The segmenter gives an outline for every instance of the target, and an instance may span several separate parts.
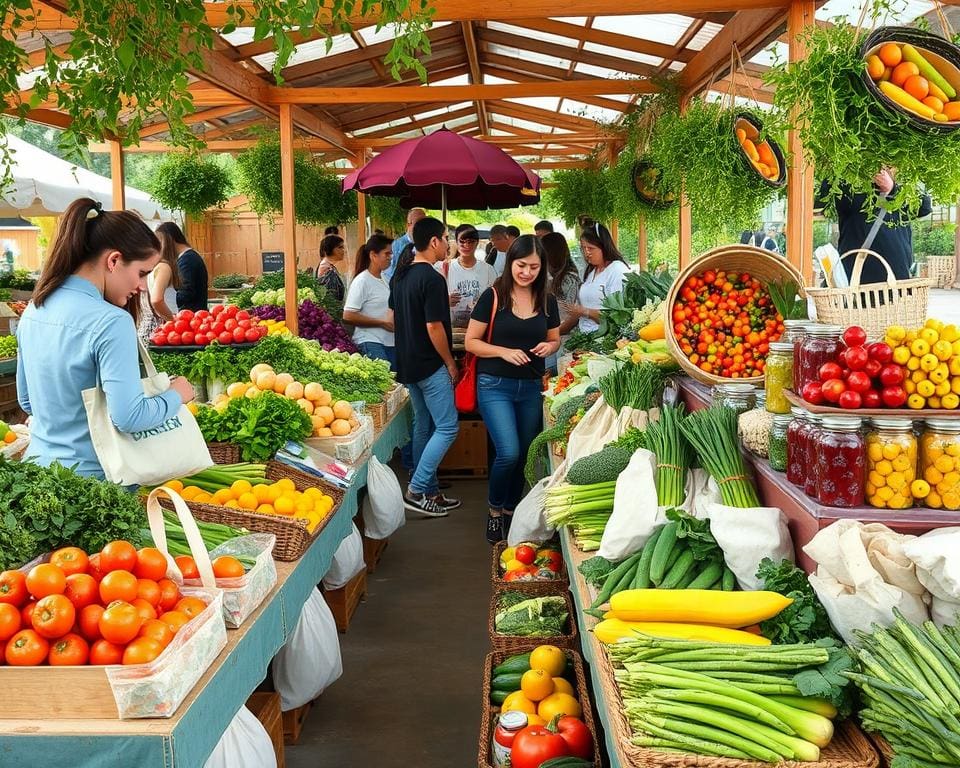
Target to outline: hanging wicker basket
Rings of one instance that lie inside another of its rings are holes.
[[[787,181],[787,168],[784,154],[778,143],[771,136],[766,136],[761,143],[765,142],[769,148],[777,164],[777,175],[771,177],[765,176],[754,164],[741,144],[740,157],[747,170],[762,179],[765,184],[773,188],[779,189],[785,186]],[[756,144],[762,135],[763,125],[761,121],[756,115],[746,112],[736,112],[733,117],[733,131],[744,130],[747,139]]]

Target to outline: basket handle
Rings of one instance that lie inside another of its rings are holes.
[[[880,261],[886,271],[887,277],[886,283],[889,288],[895,288],[897,280],[888,263],[882,256],[873,250],[861,248],[862,249],[853,249],[841,255],[839,261],[841,266],[844,259],[854,254],[857,254],[851,275],[849,288],[860,288],[861,282],[861,276],[863,265],[869,255],[874,257]]]
[[[216,588],[216,581],[207,549],[193,515],[180,495],[167,486],[160,486],[151,491],[146,502],[146,509],[151,536],[158,549],[172,562],[173,558],[169,554],[162,509],[159,499],[161,495],[166,496],[172,503],[186,536],[188,544],[198,569],[203,587]]]

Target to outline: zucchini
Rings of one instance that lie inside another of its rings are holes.
[[[493,678],[510,673],[522,673],[530,669],[530,652],[527,653],[510,656],[494,668],[491,673]]]
[[[516,672],[514,673],[505,673],[498,675],[491,680],[491,690],[504,690],[509,693],[520,690],[520,685],[524,672]]]
[[[629,571],[635,571],[635,567],[641,556],[642,552],[638,552],[629,557],[619,564],[609,573],[605,580],[602,588],[591,605],[585,612],[597,616],[597,612],[601,605],[608,601],[614,590],[625,574]]]
[[[688,584],[686,588],[693,589],[707,589],[719,579],[721,579],[723,574],[723,566],[722,562],[715,560],[700,572],[693,581]]]
[[[593,762],[580,758],[569,756],[563,756],[550,759],[541,763],[539,768],[590,768],[594,765]]]
[[[654,584],[660,584],[667,570],[668,561],[677,541],[678,522],[670,522],[665,525],[657,542],[652,557],[650,571],[650,578]]]
[[[655,530],[643,548],[641,556],[633,583],[631,587],[635,589],[642,588],[648,588],[651,586],[650,575],[650,570],[653,556],[657,541],[662,533],[663,527],[661,526]]]
[[[491,690],[490,697],[490,703],[496,705],[502,705],[511,692],[504,690]]]
[[[682,552],[668,572],[659,586],[664,589],[676,589],[681,582],[694,568],[695,559],[692,551],[688,548]]]

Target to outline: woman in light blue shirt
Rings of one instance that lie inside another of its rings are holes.
[[[173,379],[169,390],[155,397],[145,397],[141,381],[136,324],[147,277],[160,259],[160,242],[137,214],[126,211],[102,211],[100,204],[86,197],[73,202],[62,217],[57,235],[32,298],[17,327],[18,351],[17,384],[19,404],[31,417],[31,440],[27,455],[43,466],[55,462],[74,467],[79,474],[104,477],[92,443],[81,392],[101,384],[113,424],[124,433],[157,428],[193,398],[193,388],[184,378]]]

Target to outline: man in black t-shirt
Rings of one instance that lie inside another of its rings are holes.
[[[415,222],[412,232],[412,241],[415,248],[413,262],[407,262],[402,255],[392,280],[389,304],[394,314],[397,379],[408,387],[414,412],[412,437],[414,470],[404,501],[405,508],[432,517],[446,516],[449,510],[461,506],[459,501],[447,498],[439,493],[437,469],[458,434],[458,422],[454,399],[454,384],[459,374],[451,353],[452,335],[448,294],[445,280],[434,268],[435,263],[446,256],[447,246],[443,224],[435,218],[428,217]]]

